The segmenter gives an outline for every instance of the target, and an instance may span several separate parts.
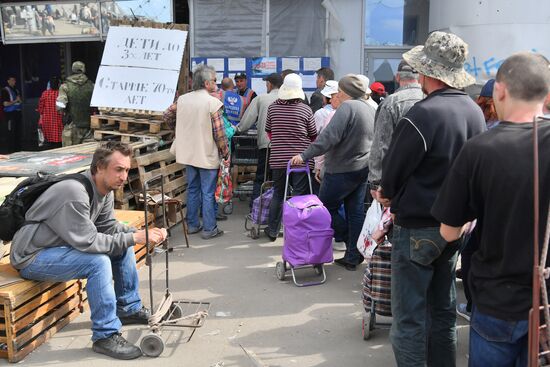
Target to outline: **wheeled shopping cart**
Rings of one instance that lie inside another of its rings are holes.
[[[257,166],[258,160],[257,133],[253,134],[251,134],[233,136],[232,140],[234,147],[231,161],[234,169],[237,170],[237,178],[238,176],[238,166]],[[235,196],[242,200],[243,200],[252,195],[253,189],[253,180],[235,185],[233,192]]]
[[[259,197],[253,200],[251,213],[247,214],[245,218],[245,230],[250,231],[250,237],[253,239],[259,239],[261,231],[267,224],[269,213],[269,207],[273,194],[273,181],[268,181],[269,174],[268,167],[270,148],[269,146],[266,150],[264,173],[264,179],[260,189]]]
[[[300,287],[324,284],[326,280],[324,264],[333,262],[332,241],[334,232],[331,227],[331,215],[315,194],[295,196],[287,200],[289,189],[290,176],[293,172],[298,173],[306,173],[308,178],[310,193],[313,192],[310,172],[307,160],[304,167],[292,168],[289,160],[287,167],[282,219],[284,228],[283,233],[284,242],[283,247],[282,261],[276,264],[276,275],[279,280],[284,280],[287,269],[291,271],[294,284]],[[295,270],[312,267],[318,275],[322,275],[321,281],[306,282],[302,283],[297,281]]]
[[[193,329],[187,341],[190,341],[197,328],[202,326],[210,308],[210,302],[179,300],[174,300],[169,285],[169,254],[174,249],[169,244],[168,237],[158,248],[150,243],[148,233],[149,225],[149,221],[145,219],[146,241],[145,245],[147,250],[146,263],[149,269],[149,291],[151,312],[155,306],[153,295],[153,262],[152,260],[154,255],[165,254],[165,290],[163,298],[157,307],[155,312],[151,315],[148,321],[148,325],[150,333],[143,337],[140,344],[143,353],[148,356],[153,357],[159,356],[164,351],[164,342],[161,336],[163,328],[180,328],[184,327]],[[163,175],[160,175],[150,179],[143,184],[143,197],[147,198],[151,182],[156,182],[160,181],[162,222],[165,229],[167,225]],[[144,205],[145,218],[148,218],[148,205]]]
[[[376,315],[382,316],[391,317],[391,244],[386,241],[374,249],[372,257],[365,269],[363,280],[363,301],[364,309],[362,321],[362,334],[364,340],[368,340],[373,330],[378,327],[388,328],[392,323],[376,322]]]

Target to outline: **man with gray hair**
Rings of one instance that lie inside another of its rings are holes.
[[[381,186],[376,193],[376,198],[386,206],[390,206],[394,220],[391,262],[392,273],[391,288],[391,301],[393,320],[390,337],[398,366],[430,366],[447,367],[456,365],[456,303],[455,270],[460,241],[447,242],[439,233],[440,222],[429,212],[454,159],[467,140],[485,130],[485,121],[481,110],[462,89],[474,83],[475,79],[463,69],[468,47],[464,41],[454,34],[436,31],[430,34],[424,46],[417,46],[403,55],[404,60],[419,73],[419,81],[427,97],[413,106],[397,124],[391,143],[383,161]]]
[[[382,161],[391,141],[394,129],[399,121],[415,103],[423,99],[424,95],[418,80],[418,74],[406,61],[402,60],[398,67],[395,78],[399,88],[391,95],[387,97],[379,107],[376,114],[374,128],[374,136],[369,158],[369,182],[371,185],[371,189],[379,185],[382,174]]]
[[[73,74],[67,78],[66,82],[61,85],[56,103],[57,110],[63,111],[65,128],[64,129],[62,139],[63,146],[81,144],[86,137],[90,134],[90,104],[94,87],[94,83],[89,80],[85,73],[85,64],[80,61],[75,61],[72,65],[72,70]]]
[[[165,121],[172,126],[175,119],[175,139],[170,150],[176,157],[176,163],[185,164],[188,184],[187,219],[190,234],[202,232],[201,237],[206,240],[224,234],[217,226],[216,215],[215,194],[218,171],[221,159],[229,159],[229,149],[222,116],[223,103],[218,99],[208,94],[216,91],[216,73],[213,67],[206,65],[198,65],[193,74],[193,91],[180,96],[175,103],[170,106],[164,114]],[[203,225],[199,221],[199,210],[202,206]]]

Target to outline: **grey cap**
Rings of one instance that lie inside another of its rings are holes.
[[[338,87],[344,92],[348,95],[353,98],[359,98],[363,97],[366,93],[365,85],[357,76],[352,74],[353,75],[347,75],[342,77],[338,83]]]
[[[83,62],[79,61],[75,61],[72,65],[72,72],[75,73],[85,73],[85,65]]]
[[[430,34],[424,46],[416,46],[411,50],[403,54],[404,60],[415,70],[419,73],[441,81],[454,88],[464,88],[475,83],[475,78],[465,71],[464,66],[468,52],[468,46],[459,36],[449,33],[437,31]]]

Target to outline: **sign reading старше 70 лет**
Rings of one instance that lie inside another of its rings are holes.
[[[158,29],[137,27],[111,27],[107,39],[91,102],[91,106],[113,108],[123,108],[156,111],[164,111],[173,101],[177,87],[177,83],[187,36],[187,31]]]

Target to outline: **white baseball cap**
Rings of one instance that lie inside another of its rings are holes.
[[[331,99],[333,94],[338,93],[338,82],[334,80],[330,80],[326,81],[325,86],[321,91],[320,93],[324,96]]]

